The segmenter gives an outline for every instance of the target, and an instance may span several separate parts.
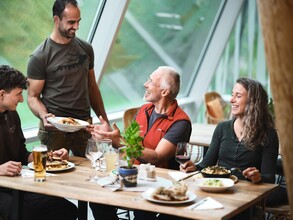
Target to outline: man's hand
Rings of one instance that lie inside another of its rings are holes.
[[[92,125],[87,127],[86,130],[90,133],[91,133],[94,139],[96,140],[107,139],[111,139],[114,146],[121,146],[120,141],[121,138],[119,129],[115,123],[112,124],[113,130],[106,121],[100,116],[99,118],[101,122],[101,124],[97,125]]]
[[[22,166],[20,162],[11,161],[9,161],[1,165],[0,166],[0,176],[16,176],[20,175],[20,174],[22,167]]]
[[[52,124],[48,122],[47,118],[51,117],[55,117],[55,115],[51,113],[47,113],[43,115],[42,114],[41,118],[43,122],[44,126],[46,130],[56,130],[58,129],[53,126],[55,125],[52,125]]]
[[[53,152],[53,155],[61,158],[64,160],[68,160],[69,159],[69,155],[67,150],[64,148],[62,148]]]

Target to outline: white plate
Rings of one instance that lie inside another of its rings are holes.
[[[63,171],[71,169],[75,167],[75,164],[71,162],[68,162],[68,163],[67,167],[57,168],[46,169],[46,171],[50,172],[54,172]],[[30,169],[34,170],[34,167],[33,162],[31,162],[27,165]]]
[[[196,180],[196,184],[203,190],[209,192],[221,192],[226,190],[234,186],[234,181],[232,179],[228,178],[204,178]],[[223,184],[223,186],[208,186],[204,185],[204,181],[205,182],[208,180],[221,180]]]
[[[85,121],[73,118],[79,123],[78,125],[62,124],[58,122],[62,120],[69,117],[50,117],[46,119],[52,124],[59,130],[66,132],[75,132],[81,129],[86,127],[89,123]]]
[[[149,201],[157,203],[166,204],[181,204],[191,202],[195,200],[196,199],[196,195],[194,193],[187,191],[186,194],[188,197],[188,199],[187,200],[179,201],[167,201],[154,199],[152,195],[153,195],[153,192],[157,189],[153,188],[151,188],[146,191],[142,193],[142,197]]]

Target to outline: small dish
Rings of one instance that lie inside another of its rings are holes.
[[[234,186],[234,181],[232,179],[228,178],[204,178],[196,180],[197,187],[198,185],[203,191],[212,192],[222,192]],[[205,185],[205,184],[210,181],[220,182],[219,181],[222,183],[221,186]]]
[[[60,121],[67,118],[68,117],[50,117],[46,119],[59,130],[61,131],[68,132],[75,132],[83,128],[86,128],[87,125],[89,125],[89,123],[85,121],[77,119],[73,119],[77,122],[78,122],[78,125],[64,124],[60,123]]]

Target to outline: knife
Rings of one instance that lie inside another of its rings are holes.
[[[185,180],[199,173],[200,173],[200,171],[196,171],[180,179],[179,182],[183,180]]]
[[[190,206],[190,210],[194,210],[194,209],[202,204],[208,200],[208,197],[205,198]]]

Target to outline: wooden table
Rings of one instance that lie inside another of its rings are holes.
[[[207,147],[210,145],[213,133],[216,127],[216,125],[212,124],[205,124],[197,123],[193,123],[192,126],[192,133],[190,139],[190,144]]]
[[[92,182],[86,181],[90,173],[90,165],[88,160],[84,158],[73,157],[69,160],[76,164],[75,168],[66,172],[59,173],[55,176],[49,176],[45,182],[40,183],[34,182],[33,177],[12,177],[0,176],[0,186],[22,191],[27,191],[62,197],[88,202],[94,202],[102,204],[109,204],[120,207],[158,212],[159,213],[165,213],[192,219],[226,219],[236,215],[242,211],[256,204],[264,199],[268,193],[272,191],[277,186],[273,184],[254,184],[244,181],[239,181],[234,187],[223,193],[208,193],[201,190],[195,185],[192,178],[187,179],[186,182],[189,186],[189,191],[194,192],[197,196],[196,201],[208,196],[213,198],[223,204],[224,208],[215,210],[201,210],[194,211],[186,210],[187,206],[191,205],[190,203],[181,205],[170,206],[150,202],[141,197],[141,192],[125,192],[127,191],[112,192]],[[162,169],[156,168],[157,176],[170,179],[167,169]],[[86,213],[86,203],[78,203],[84,207],[79,211]],[[84,216],[78,219],[86,219],[86,216]]]

